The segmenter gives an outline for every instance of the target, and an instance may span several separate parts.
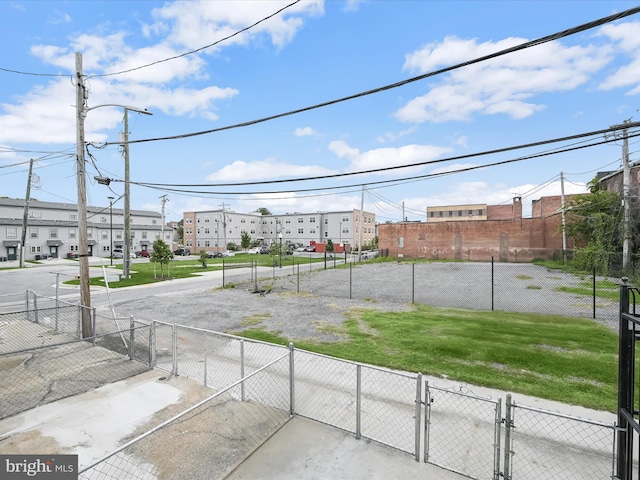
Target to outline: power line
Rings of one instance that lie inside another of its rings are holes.
[[[300,2],[302,0],[295,0],[295,1],[272,14],[259,20],[253,24],[231,34],[215,42],[184,53],[153,62],[129,69],[121,71],[103,74],[92,75],[88,78],[113,76],[128,73],[145,68],[193,54],[217,45],[229,39],[241,34],[270,19],[291,7]]]
[[[438,75],[488,60],[563,38],[639,13],[640,7],[636,7],[568,29],[490,54],[414,77],[391,84],[322,103],[262,118],[217,128],[208,130],[170,136],[131,140],[127,143],[137,143],[181,139],[224,131],[253,125],[317,109],[393,89]],[[107,142],[103,145],[121,144],[121,142]]]

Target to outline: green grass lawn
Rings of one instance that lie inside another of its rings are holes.
[[[374,310],[359,310],[351,312],[343,327],[344,341],[325,343],[310,341],[295,341],[295,347],[345,359],[413,372],[445,377],[468,383],[602,410],[615,411],[617,404],[617,333],[591,320],[548,315],[445,309],[418,305],[412,312],[382,312]],[[290,340],[257,328],[252,328],[239,333],[244,337],[285,344]]]
[[[274,263],[279,267],[281,259],[277,256],[239,253],[232,257],[206,259],[206,268],[203,268],[202,263],[199,259],[171,261],[169,265],[162,266],[162,272],[160,264],[149,261],[131,263],[130,270],[131,274],[129,279],[116,281],[108,283],[110,288],[117,288],[161,282],[170,279],[186,278],[207,271],[221,270],[223,268],[242,267],[249,267],[253,264],[264,267],[273,267]],[[324,262],[324,258],[314,258],[287,256],[282,256],[282,267],[292,268],[294,264],[302,266],[311,263]],[[122,271],[122,264],[107,267],[107,273],[113,275],[120,275]],[[96,286],[105,286],[102,276],[90,277],[90,284]],[[71,285],[78,285],[80,280],[70,280],[63,283]],[[102,268],[101,266],[91,268]]]

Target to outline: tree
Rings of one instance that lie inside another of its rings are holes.
[[[182,219],[178,221],[177,226],[174,232],[174,239],[177,243],[181,245],[183,244],[184,228],[183,229],[184,220]]]
[[[331,253],[335,250],[333,241],[330,239],[328,239],[325,247],[325,251]]]
[[[241,231],[241,247],[246,250],[251,244],[251,238],[249,234],[245,231]]]
[[[260,212],[262,216],[263,215],[271,215],[271,212],[266,207],[262,207],[257,209],[257,212]]]
[[[203,269],[206,269],[207,266],[208,252],[203,249],[199,252],[200,257],[199,260],[201,263]]]
[[[161,277],[164,278],[163,266],[169,263],[171,259],[173,259],[174,255],[169,246],[161,239],[158,239],[154,241],[150,259],[151,262],[160,263],[161,273]]]
[[[596,178],[588,184],[590,194],[578,195],[564,207],[567,218],[565,230],[568,237],[572,239],[578,247],[574,251],[574,263],[579,267],[586,269],[596,268],[601,273],[606,275],[609,271],[609,264],[612,257],[621,254],[623,241],[623,216],[624,212],[619,194],[600,189]]]

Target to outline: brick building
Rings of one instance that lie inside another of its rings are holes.
[[[517,196],[510,205],[486,206],[486,220],[455,220],[435,222],[406,222],[378,225],[379,249],[390,256],[412,259],[450,259],[470,261],[489,261],[493,259],[502,262],[527,262],[537,258],[552,259],[562,255],[562,233],[561,196],[550,196],[534,201],[532,205],[532,218],[523,218],[521,199]],[[567,195],[564,201],[569,201],[571,196]],[[574,246],[568,245],[569,250]]]

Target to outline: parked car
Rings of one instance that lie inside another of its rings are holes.
[[[222,257],[231,257],[235,256],[235,253],[227,250],[228,251],[223,251],[221,254]]]
[[[209,252],[208,254],[208,258],[221,258],[223,255],[223,253],[221,252]]]
[[[174,255],[179,256],[188,256],[191,254],[190,249],[186,248],[179,248],[173,251]]]
[[[310,246],[304,247],[304,252],[315,252],[316,250],[316,246],[314,245],[312,246]]]
[[[260,247],[260,249],[259,253],[262,254],[269,254],[270,250],[268,246],[266,245],[264,245]]]
[[[123,258],[124,255],[122,250],[120,249],[113,249],[111,257],[114,258]]]
[[[254,247],[247,250],[247,253],[252,254],[259,254],[260,252],[261,247]]]
[[[147,250],[142,250],[135,253],[136,257],[150,257],[150,252]]]

